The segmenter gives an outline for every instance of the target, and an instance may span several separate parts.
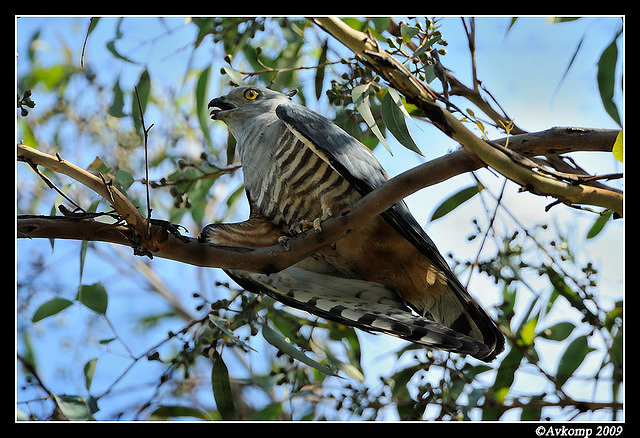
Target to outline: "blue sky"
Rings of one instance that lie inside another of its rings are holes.
[[[610,43],[620,19],[613,17],[588,18],[569,23],[553,24],[540,17],[522,17],[508,33],[509,17],[479,17],[476,24],[478,76],[507,112],[524,129],[534,131],[559,126],[618,128],[602,107],[596,86],[596,62],[601,52]],[[551,219],[581,242],[581,256],[598,264],[603,278],[602,291],[614,298],[619,295],[623,276],[623,221],[612,222],[597,239],[583,242],[581,238],[593,221],[593,216],[559,206],[546,213],[543,209],[551,200],[518,193],[513,186],[505,195],[505,201],[526,226]],[[190,53],[188,46],[195,34],[193,27],[185,26],[183,17],[167,17],[162,24],[152,17],[126,18],[121,29],[126,36],[117,43],[120,51],[148,68],[153,81],[171,84],[177,89],[194,82],[183,82]],[[74,332],[73,319],[87,319],[106,337],[110,331],[78,308],[72,308],[56,320],[42,322],[34,348],[57,364],[46,370],[46,379],[55,390],[82,393],[82,363],[92,354],[78,347],[96,341],[89,334]],[[412,211],[444,254],[450,251],[462,258],[472,257],[477,250],[465,240],[471,231],[470,217],[483,217],[481,204],[476,198],[441,220],[428,224],[428,218],[441,199],[473,181],[467,174],[415,193],[407,201]],[[23,17],[16,22],[17,70],[25,69],[27,45],[36,29],[41,29],[39,50],[44,59],[61,57],[60,40],[71,48],[70,54],[78,64],[88,19],[81,17]],[[111,312],[123,312],[124,318],[134,318],[139,307],[147,311],[164,304],[148,292],[137,290],[135,280],[131,283],[121,276],[127,267],[104,263],[100,253],[90,253],[86,266],[96,266],[84,274],[85,283],[109,278]],[[87,43],[85,63],[99,73],[98,80],[108,85],[119,75],[123,87],[135,83],[141,67],[116,64],[104,45],[115,36],[116,17],[101,21]],[[21,269],[20,260],[40,251],[49,256],[47,270],[58,264],[69,273],[53,275],[54,280],[66,283],[72,297],[77,286],[78,264],[69,260],[77,256],[78,244],[58,241],[52,254],[46,241],[19,241],[17,247],[18,273]],[[470,64],[467,46],[459,19],[451,17],[443,21],[442,33],[449,44],[443,62],[465,83],[470,83]],[[389,337],[362,336],[363,362],[382,375],[395,366],[392,354],[382,353],[401,345]],[[458,147],[447,138],[428,126],[409,124],[427,160],[434,158]],[[375,153],[391,176],[425,161],[392,141],[393,158],[381,147]],[[92,352],[102,360],[96,374],[96,385],[108,385],[129,360],[119,350],[106,355],[101,347]],[[155,259],[164,281],[176,290],[185,289],[183,278],[195,279],[202,274],[195,268],[177,269],[174,263]],[[623,167],[612,158],[601,154],[594,158],[586,153],[578,163],[594,173],[620,172]],[[496,304],[500,293],[491,282],[478,277],[472,280],[472,292],[485,304]],[[221,50],[200,49],[192,62],[192,67],[203,68],[222,57]],[[165,337],[168,327],[164,326],[136,341],[142,349]],[[584,35],[584,42],[571,70],[559,88],[560,80],[579,41]],[[496,194],[501,182],[482,171],[482,182]],[[227,91],[218,88],[221,81],[215,76],[210,84],[211,98]],[[184,296],[188,297],[198,282],[187,282]],[[141,331],[122,322],[123,326],[135,336],[142,336]],[[62,352],[57,349],[59,336],[67,340]],[[307,79],[301,86],[305,92],[314,84]],[[623,114],[622,96],[618,88],[617,102]],[[134,371],[126,379],[145,379]],[[242,220],[247,211],[240,208],[237,219]],[[115,406],[128,398],[113,397]],[[156,114],[144,114],[151,124]],[[101,366],[109,360],[110,366]]]

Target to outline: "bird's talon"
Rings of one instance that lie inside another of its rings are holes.
[[[281,236],[278,238],[278,242],[285,250],[289,251],[290,247],[289,246],[288,240],[289,242],[289,237],[285,236]]]
[[[320,218],[316,218],[313,222],[313,227],[315,231],[317,234],[321,234],[322,233],[321,220]]]

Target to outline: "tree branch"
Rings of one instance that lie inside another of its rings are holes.
[[[569,183],[536,171],[515,161],[513,154],[508,154],[479,138],[449,112],[437,103],[438,95],[425,84],[410,73],[403,64],[379,47],[377,43],[366,34],[351,28],[340,19],[333,17],[311,18],[311,20],[366,61],[372,69],[389,82],[391,86],[403,94],[408,100],[417,105],[440,130],[463,146],[466,151],[472,154],[507,178],[522,186],[528,191],[540,195],[552,196],[567,204],[585,204],[599,206],[610,209],[619,215],[623,216],[623,194],[588,185]]]
[[[120,223],[108,224],[83,215],[65,216],[20,216],[17,220],[19,237],[68,239],[100,241],[135,247],[141,245],[148,250],[147,255],[173,260],[197,266],[244,270],[267,273],[279,271],[307,257],[321,247],[332,243],[365,224],[367,220],[378,215],[405,197],[421,189],[443,181],[454,176],[481,168],[483,164],[461,149],[418,166],[393,178],[342,212],[323,222],[322,242],[318,241],[315,233],[301,234],[288,241],[289,251],[278,245],[265,248],[242,248],[218,246],[200,242],[196,239],[180,235],[165,225],[151,223],[151,242],[145,241],[146,227],[144,220],[138,211],[114,186],[106,191],[104,182],[99,178],[67,162],[24,145],[18,145],[18,158],[33,165],[41,165],[69,176],[93,189],[102,196],[127,200],[116,208],[121,217],[134,217],[141,221],[141,229]],[[617,130],[589,130],[570,128],[554,128],[547,131],[509,137],[509,145],[511,149],[528,156],[553,154],[580,150],[607,151],[617,134]],[[498,139],[496,143],[504,143],[507,139]]]

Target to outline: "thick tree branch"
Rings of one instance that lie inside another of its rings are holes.
[[[508,154],[479,138],[449,112],[437,103],[438,95],[425,84],[410,73],[403,64],[378,46],[377,42],[364,33],[353,29],[336,17],[311,18],[311,20],[366,61],[372,69],[380,75],[409,100],[420,108],[439,129],[463,146],[466,151],[472,154],[507,178],[517,183],[532,193],[551,196],[566,204],[583,204],[599,206],[610,209],[622,217],[623,211],[623,194],[583,184],[569,183],[522,165],[519,160],[514,160],[514,154]]]
[[[457,175],[481,168],[483,164],[461,149],[411,169],[395,177],[363,198],[348,209],[322,223],[323,239],[320,243],[314,233],[298,236],[289,241],[289,251],[278,245],[266,248],[241,248],[218,246],[202,243],[196,239],[179,235],[163,225],[152,224],[151,229],[152,242],[145,242],[141,236],[145,236],[146,226],[142,223],[142,234],[134,227],[120,223],[110,224],[77,215],[69,217],[20,216],[17,221],[19,237],[52,238],[100,241],[135,247],[142,244],[151,256],[169,259],[197,266],[244,270],[267,273],[279,271],[305,258],[323,246],[334,242],[363,225],[369,219],[381,213],[403,198],[419,190]],[[547,131],[509,137],[509,148],[528,156],[545,155],[581,150],[596,151],[607,151],[617,134],[617,130],[590,130],[570,128],[554,128]],[[117,199],[126,198],[114,187],[106,190],[101,179],[72,164],[23,145],[18,145],[18,158],[31,164],[44,166],[63,173],[92,188],[99,194]],[[139,212],[127,200],[118,212],[122,216],[142,218]],[[503,139],[495,142],[505,143]]]

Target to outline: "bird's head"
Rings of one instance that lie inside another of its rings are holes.
[[[295,89],[283,94],[263,87],[255,86],[241,86],[233,89],[226,95],[215,98],[209,102],[208,107],[211,111],[210,114],[212,119],[222,121],[229,125],[236,123],[241,120],[245,121],[259,115],[274,111],[277,106],[282,103],[290,100],[292,96],[296,93]]]

